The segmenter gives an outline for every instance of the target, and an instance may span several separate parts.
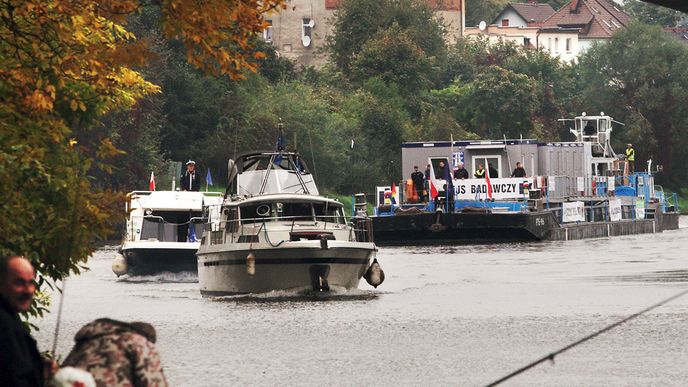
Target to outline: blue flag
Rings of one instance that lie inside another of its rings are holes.
[[[283,135],[281,131],[280,132],[278,135],[276,143],[276,147],[278,151],[281,151],[285,149],[285,140]]]
[[[209,168],[207,171],[206,179],[206,183],[209,185],[213,185],[213,183],[210,170]]]
[[[187,242],[198,242],[197,237],[196,239],[195,227],[193,223],[189,223],[188,228],[188,235]]]

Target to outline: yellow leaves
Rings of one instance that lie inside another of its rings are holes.
[[[45,95],[42,90],[35,90],[29,95],[24,99],[24,104],[29,107],[39,111],[47,111],[52,110],[53,106],[53,99]]]
[[[238,0],[230,2],[223,0],[209,0],[201,2],[192,2],[181,0],[163,0],[164,29],[167,37],[179,37],[185,41],[187,50],[187,60],[192,64],[214,75],[224,74],[234,79],[242,78],[241,72],[245,69],[254,71],[256,66],[254,61],[263,55],[254,53],[253,38],[265,28],[264,14],[283,6],[285,0],[267,0],[260,2],[253,0]]]

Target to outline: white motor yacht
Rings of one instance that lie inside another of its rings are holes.
[[[124,274],[139,275],[165,272],[196,271],[197,267],[196,252],[200,244],[200,236],[204,219],[202,215],[203,206],[221,203],[223,194],[214,192],[172,191],[135,191],[127,194],[126,205],[126,227],[121,248],[112,265],[113,272],[119,276]]]
[[[338,201],[320,196],[312,176],[298,154],[286,152],[257,152],[241,156],[229,165],[230,185],[223,203],[208,206],[208,219],[197,255],[200,290],[203,295],[221,295],[247,293],[260,293],[278,290],[328,291],[332,288],[350,289],[357,288],[360,280],[369,268],[376,252],[376,247],[371,239],[372,233],[367,219],[357,219],[355,225],[347,222],[342,204]]]

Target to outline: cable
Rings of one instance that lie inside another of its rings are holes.
[[[688,289],[681,292],[627,317],[589,335],[575,342],[564,347],[541,358],[495,381],[487,385],[488,387],[497,385],[520,374],[537,365],[548,360],[553,361],[556,356],[591,339],[616,327],[630,320],[640,316],[656,308],[676,299],[688,294]]]

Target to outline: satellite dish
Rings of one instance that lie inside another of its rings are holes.
[[[311,19],[308,24],[309,27],[312,28],[315,26],[315,23],[313,19]]]
[[[302,44],[306,47],[310,46],[311,42],[311,38],[308,36],[303,36],[302,39]]]
[[[482,31],[484,31],[486,29],[486,25],[487,26],[485,21],[481,21],[478,26],[478,28]]]

